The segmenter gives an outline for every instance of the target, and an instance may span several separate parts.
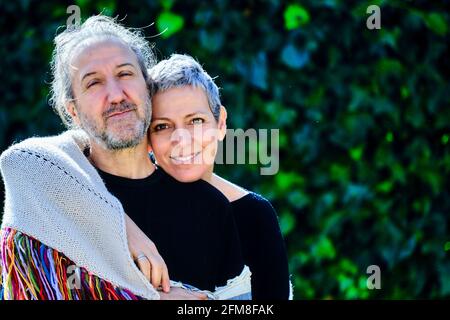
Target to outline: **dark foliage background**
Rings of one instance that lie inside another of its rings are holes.
[[[222,88],[222,101],[229,113],[229,128],[280,128],[280,171],[274,176],[260,176],[258,165],[219,165],[216,171],[235,182],[260,193],[272,201],[277,210],[287,245],[296,299],[371,299],[450,298],[450,219],[449,174],[450,166],[449,1],[343,1],[335,0],[283,1],[238,1],[224,0],[202,1],[80,1],[73,2],[80,7],[83,18],[101,12],[122,18],[125,26],[142,27],[155,23],[143,31],[154,44],[159,60],[175,52],[191,54],[199,60]],[[0,152],[12,143],[34,135],[54,134],[63,130],[60,120],[47,104],[50,77],[48,64],[53,47],[52,41],[58,26],[66,24],[68,1],[0,1],[1,102],[0,107]],[[381,30],[366,29],[367,8],[371,3],[381,6]],[[377,264],[381,269],[381,290],[368,290],[366,267]],[[151,37],[168,27],[168,31],[157,37]]]

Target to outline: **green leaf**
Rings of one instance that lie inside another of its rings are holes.
[[[348,166],[335,163],[333,163],[330,168],[330,175],[332,180],[337,181],[344,182],[349,180],[350,173],[349,170]]]
[[[429,14],[424,17],[425,23],[429,29],[430,29],[435,33],[442,36],[446,35],[446,34],[448,30],[447,24],[445,19],[441,14],[437,13],[432,13],[430,14]]]
[[[200,42],[203,48],[204,48],[212,52],[216,52],[222,48],[224,40],[224,33],[215,31],[200,30]]]
[[[89,3],[89,0],[76,0],[75,3],[77,5],[81,8],[82,12],[84,7],[85,9]]]
[[[287,30],[291,30],[299,28],[301,26],[308,24],[310,20],[310,16],[308,11],[302,6],[298,4],[291,4],[285,9],[284,14],[285,27]]]
[[[56,18],[57,17],[61,17],[67,15],[67,11],[66,13],[67,8],[66,7],[62,7],[58,6],[58,7],[53,8],[52,12],[52,16]]]
[[[171,12],[162,12],[158,17],[156,21],[156,26],[158,30],[161,34],[161,37],[165,39],[169,37],[182,29],[184,25],[184,19],[182,16],[175,14]]]
[[[445,251],[450,251],[450,241],[448,242],[446,242],[444,248]]]
[[[386,58],[382,58],[377,62],[376,71],[379,75],[397,75],[403,72],[404,68],[401,62],[395,59]]]
[[[281,192],[285,192],[289,191],[292,187],[297,186],[297,187],[305,185],[304,184],[304,178],[298,174],[293,172],[285,172],[281,171],[276,175],[275,180],[276,180],[276,184]]]
[[[298,190],[293,190],[295,191],[290,192],[288,196],[288,200],[291,205],[297,209],[301,209],[308,205],[310,202],[310,198],[304,193]]]
[[[325,259],[334,259],[336,255],[336,251],[334,246],[332,242],[329,238],[325,237],[321,237],[318,243],[314,245],[312,251],[314,256],[318,258],[320,259],[318,260]]]
[[[363,145],[350,149],[350,151],[349,152],[352,159],[356,161],[359,161],[361,159],[363,152],[364,146]]]
[[[342,271],[343,271],[351,275],[356,275],[358,271],[358,270],[357,266],[350,260],[345,258],[340,260],[339,265]]]
[[[385,137],[386,141],[390,143],[393,142],[393,133],[389,131],[386,135]]]
[[[421,173],[422,177],[425,181],[431,188],[434,194],[438,195],[441,190],[442,180],[443,178],[441,174],[433,169],[429,168],[431,169],[427,169],[422,172]]]
[[[389,180],[387,180],[380,183],[376,186],[376,190],[382,193],[389,193],[393,188],[393,182]]]
[[[337,277],[337,278],[339,285],[341,291],[348,291],[354,284],[354,280],[350,277],[345,274],[339,274]]]
[[[112,16],[114,13],[116,9],[116,2],[113,0],[102,0],[97,2],[96,7],[98,11],[107,16]]]
[[[408,98],[410,95],[410,91],[406,86],[402,86],[401,89],[401,97],[404,99]]]
[[[309,279],[303,278],[299,276],[294,278],[294,283],[295,291],[294,289],[295,294],[304,299],[310,299],[314,298],[315,294],[315,286],[313,285],[313,281]]]
[[[169,11],[172,7],[175,1],[176,0],[160,0],[160,3],[164,10]]]
[[[284,131],[281,131],[279,136],[279,148],[285,148],[288,144],[288,137]]]
[[[296,222],[295,217],[290,211],[284,211],[280,216],[280,222],[279,220],[281,230],[283,235],[285,236],[289,234],[295,227]]]

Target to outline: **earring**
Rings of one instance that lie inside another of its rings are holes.
[[[154,155],[153,151],[150,151],[148,154],[148,155],[150,159],[153,164],[156,164],[156,159]]]

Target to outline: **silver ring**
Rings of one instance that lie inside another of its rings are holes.
[[[136,261],[140,260],[140,259],[144,258],[148,260],[148,258],[144,253],[140,253],[135,260]]]

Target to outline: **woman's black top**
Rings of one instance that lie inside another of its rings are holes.
[[[252,285],[252,299],[259,300],[275,299],[276,300],[288,300],[290,288],[289,281],[289,274],[288,261],[284,241],[280,230],[276,213],[271,203],[256,193],[251,192],[236,201],[231,202],[235,220],[239,233],[244,260],[245,264],[248,265],[252,273],[251,279]]]

